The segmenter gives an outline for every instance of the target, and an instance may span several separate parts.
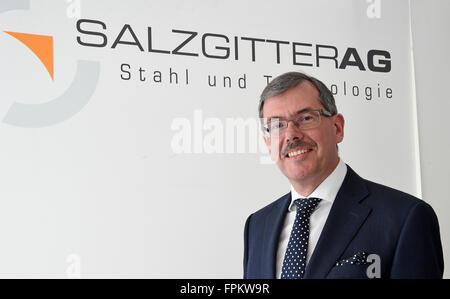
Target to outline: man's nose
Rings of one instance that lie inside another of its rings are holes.
[[[299,129],[297,124],[292,120],[290,120],[287,125],[287,127],[285,133],[285,138],[287,142],[291,141],[295,139],[302,139],[303,135],[303,133],[301,129]]]

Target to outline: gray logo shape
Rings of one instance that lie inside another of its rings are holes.
[[[30,0],[2,0],[0,3],[0,13],[12,10],[28,10],[30,6]]]
[[[77,113],[87,104],[95,90],[98,83],[100,68],[100,63],[96,61],[79,60],[77,63],[77,70],[74,79],[68,89],[60,96],[52,100],[42,104],[31,104],[13,103],[2,122],[12,125],[21,127],[36,128],[53,125],[68,119]],[[30,0],[1,0],[0,5],[0,13],[12,10],[16,10],[20,9],[25,10],[29,9],[30,5]]]

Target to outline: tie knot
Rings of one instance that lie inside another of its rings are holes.
[[[298,199],[294,201],[294,202],[297,207],[297,212],[299,212],[303,214],[305,214],[309,217],[317,206],[318,204],[321,200],[320,198],[301,198],[303,199]]]

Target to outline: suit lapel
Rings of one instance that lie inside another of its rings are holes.
[[[270,279],[275,278],[276,259],[279,237],[282,227],[287,210],[291,201],[291,193],[289,192],[277,201],[269,212],[265,220],[264,231],[264,238],[261,259],[261,272],[262,278],[266,278]]]
[[[347,174],[333,204],[320,237],[306,269],[305,278],[325,278],[328,273],[342,254],[361,226],[371,211],[371,208],[361,205],[360,202],[368,195],[368,191],[363,180],[347,165]]]

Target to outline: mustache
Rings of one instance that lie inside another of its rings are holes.
[[[288,151],[297,147],[312,147],[312,148],[316,147],[316,144],[314,143],[310,143],[300,140],[298,141],[294,141],[289,143],[282,149],[281,154],[283,156],[285,156]]]

